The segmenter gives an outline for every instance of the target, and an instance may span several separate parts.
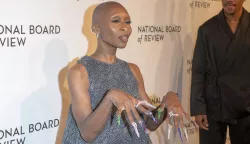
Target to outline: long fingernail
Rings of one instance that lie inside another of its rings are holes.
[[[160,119],[162,111],[163,111],[160,107],[157,111],[158,119]]]
[[[139,123],[142,127],[143,128],[145,133],[148,133],[145,123],[143,121],[139,121]]]
[[[183,143],[182,134],[180,130],[180,128],[178,128],[178,132],[181,140]]]
[[[159,120],[161,116],[161,113],[159,112],[157,114]]]
[[[158,123],[154,116],[152,115],[150,115],[154,122],[157,123]]]
[[[145,100],[144,99],[144,104],[154,109],[155,109],[157,108],[153,105],[149,103]]]
[[[118,127],[119,125],[120,127],[120,122],[121,116],[117,116]]]
[[[152,115],[152,112],[148,111],[145,111],[145,114],[149,116]]]
[[[151,117],[156,124],[157,122],[157,121],[154,117],[152,113],[153,112],[147,111],[146,110],[145,114]]]
[[[168,126],[168,139],[170,139],[171,131],[172,131],[172,127],[169,123]]]
[[[188,141],[188,136],[186,127],[183,128],[185,135],[185,136]]]
[[[132,126],[133,126],[138,137],[140,137],[139,132],[137,128],[137,124],[134,122],[133,121]]]
[[[159,112],[163,112],[164,109],[160,108],[158,110]]]

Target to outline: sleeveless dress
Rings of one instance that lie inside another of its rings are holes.
[[[117,59],[115,63],[111,64],[99,61],[93,58],[88,56],[84,56],[76,63],[82,64],[86,69],[88,74],[89,82],[89,94],[91,98],[91,103],[93,111],[97,107],[100,101],[107,90],[112,89],[118,89],[122,90],[138,99],[139,96],[138,91],[138,87],[137,82],[132,72],[129,67],[128,63],[119,59]],[[117,116],[111,113],[103,130],[99,136],[97,136],[93,144],[150,144],[152,143],[148,134],[144,132],[143,128],[139,124],[135,119],[140,136],[141,137],[137,137],[134,129],[131,125],[127,117],[123,115],[124,117],[124,121],[121,119],[120,125],[118,125],[117,120]],[[65,144],[88,144],[81,137],[81,136],[72,112],[72,106],[70,105],[68,117],[65,130],[64,131],[64,135],[62,143]]]

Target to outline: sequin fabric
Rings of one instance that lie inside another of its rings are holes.
[[[115,63],[111,64],[105,63],[92,58],[88,56],[84,56],[77,62],[83,65],[86,69],[88,73],[89,81],[90,84],[89,91],[91,98],[92,109],[95,109],[103,97],[106,91],[110,89],[120,89],[137,98],[138,98],[138,86],[135,78],[129,67],[128,63],[122,60],[117,59]],[[129,123],[128,119],[124,113],[122,116],[122,120],[119,126],[117,122],[117,117],[115,114],[115,108],[110,115],[105,127],[102,132],[95,140],[92,144],[152,144],[152,143],[148,134],[144,132],[143,128],[139,124],[135,119],[137,125],[140,136],[141,137],[137,137],[134,129],[130,123]],[[69,112],[66,127],[64,131],[64,135],[62,143],[65,144],[88,144],[81,138],[80,133],[73,116],[71,107],[70,105]]]

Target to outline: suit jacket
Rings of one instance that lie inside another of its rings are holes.
[[[192,116],[200,115],[204,114],[212,116],[216,120],[232,120],[242,118],[250,115],[250,14],[244,8],[236,32],[232,32],[226,20],[223,10],[221,10],[219,14],[213,17],[200,26],[198,30],[198,34],[193,56],[191,90],[191,96],[190,103]]]

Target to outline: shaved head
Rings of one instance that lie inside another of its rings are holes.
[[[92,25],[100,24],[101,23],[101,19],[105,17],[106,14],[107,16],[108,11],[109,13],[111,9],[117,8],[121,8],[125,10],[126,10],[120,3],[112,1],[108,1],[110,2],[105,2],[98,5],[95,9],[93,13],[92,20]]]
[[[109,45],[107,46],[118,48],[116,47],[123,48],[126,46],[128,39],[132,31],[130,24],[131,22],[130,17],[127,11],[120,3],[114,2],[108,1],[110,2],[105,2],[98,5],[95,9],[93,13],[92,20],[92,31],[96,34],[98,39],[99,45]]]

